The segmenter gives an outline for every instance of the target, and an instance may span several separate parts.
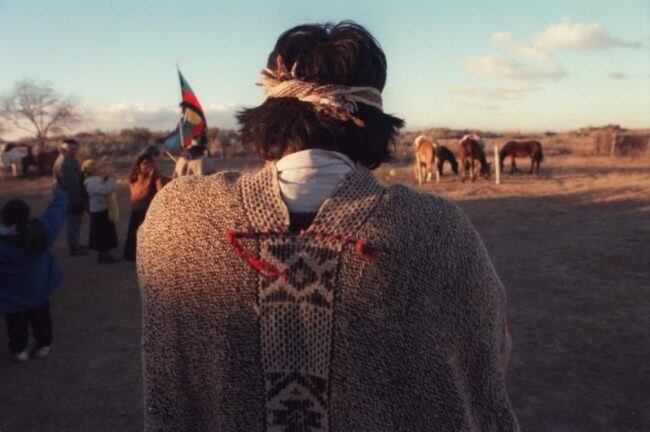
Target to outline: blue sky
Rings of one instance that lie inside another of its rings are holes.
[[[389,60],[388,83],[384,93],[385,110],[406,119],[408,127],[441,126],[509,130],[561,130],[615,122],[628,127],[650,127],[650,1],[639,0],[603,1],[599,0],[493,1],[368,1],[270,2],[172,1],[152,0],[128,1],[0,0],[0,92],[8,92],[16,81],[25,78],[50,81],[60,93],[76,95],[88,118],[85,128],[119,129],[136,125],[171,129],[179,96],[175,65],[179,65],[207,111],[209,124],[234,128],[233,112],[243,106],[254,106],[261,101],[261,90],[254,85],[279,33],[299,23],[352,19],[366,26],[380,42]]]

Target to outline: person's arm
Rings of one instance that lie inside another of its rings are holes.
[[[41,227],[46,238],[47,247],[50,247],[56,239],[63,225],[68,206],[68,194],[56,186],[53,190],[53,199],[52,201],[44,213],[38,220]]]
[[[61,157],[60,153],[54,163],[52,170],[55,184],[59,187],[63,186],[62,162],[61,158],[62,156]]]
[[[454,287],[457,302],[464,305],[464,312],[457,325],[460,329],[457,356],[460,373],[464,380],[468,410],[479,430],[518,431],[519,427],[511,407],[506,388],[505,376],[506,366],[510,355],[511,345],[506,316],[506,298],[505,289],[498,276],[481,238],[463,213],[459,211],[459,223],[454,234]]]
[[[171,180],[168,178],[160,175],[158,171],[156,169],[155,174],[155,183],[156,191],[159,191]]]
[[[174,295],[169,290],[176,283],[166,276],[165,268],[173,261],[178,238],[176,234],[182,224],[176,216],[170,220],[170,209],[181,209],[184,205],[178,203],[178,195],[166,187],[161,192],[156,194],[137,233],[137,269],[142,301],[142,363],[144,411],[144,431],[207,430],[207,426],[200,429],[190,425],[201,423],[199,416],[193,419],[181,414],[185,412],[189,415],[202,397],[192,394],[194,389],[189,365],[180,354],[187,333],[192,331],[178,320],[179,314],[184,313],[178,307],[177,300],[178,290],[174,289]]]

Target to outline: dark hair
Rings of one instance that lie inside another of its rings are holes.
[[[140,164],[144,161],[148,161],[153,164],[153,159],[151,155],[145,150],[145,151],[137,155],[135,160],[132,166],[131,172],[129,177],[130,183],[134,183],[138,180],[138,176],[140,173]]]
[[[157,157],[161,155],[159,148],[155,145],[149,145],[142,153],[150,156],[151,157]]]
[[[23,232],[28,223],[30,215],[30,208],[22,199],[11,199],[3,206],[0,212],[0,218],[3,224],[10,226],[15,225],[18,232]]]
[[[70,138],[68,139],[64,139],[63,141],[65,144],[72,145],[79,147],[80,145],[80,144],[76,139]]]
[[[265,160],[278,160],[288,152],[316,148],[340,152],[371,169],[390,159],[390,145],[404,123],[401,119],[384,113],[379,109],[360,103],[356,115],[365,125],[360,127],[352,121],[343,121],[325,112],[316,110],[313,105],[294,98],[270,98],[257,108],[245,109],[237,114],[241,129],[243,144],[254,146],[256,152]],[[373,87],[381,91],[385,85],[387,68],[385,56],[378,43],[365,28],[353,22],[345,21],[337,24],[313,24],[297,26],[285,32],[280,36],[268,58],[267,68],[276,71],[278,56],[282,59],[283,66],[289,71],[297,62],[296,73],[301,79],[320,84],[328,84]]]

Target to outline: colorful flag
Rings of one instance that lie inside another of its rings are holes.
[[[202,135],[207,129],[207,125],[202,107],[195,94],[179,70],[178,72],[180,81],[182,100],[181,105],[181,119],[175,130],[163,141],[166,148],[176,151],[181,149],[187,149],[192,146],[193,141]]]

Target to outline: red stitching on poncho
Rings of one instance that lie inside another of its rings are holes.
[[[292,233],[271,231],[261,232],[236,232],[228,229],[225,234],[233,250],[238,256],[246,261],[251,267],[264,276],[275,279],[285,277],[284,273],[268,262],[260,258],[256,257],[248,250],[243,247],[238,239],[256,239],[277,236],[292,236]],[[317,239],[325,239],[340,243],[345,247],[346,245],[353,244],[356,251],[362,256],[368,260],[374,260],[376,252],[365,240],[358,240],[345,236],[329,234],[324,232],[318,232],[312,233],[304,231],[298,234],[298,237],[313,237]]]

